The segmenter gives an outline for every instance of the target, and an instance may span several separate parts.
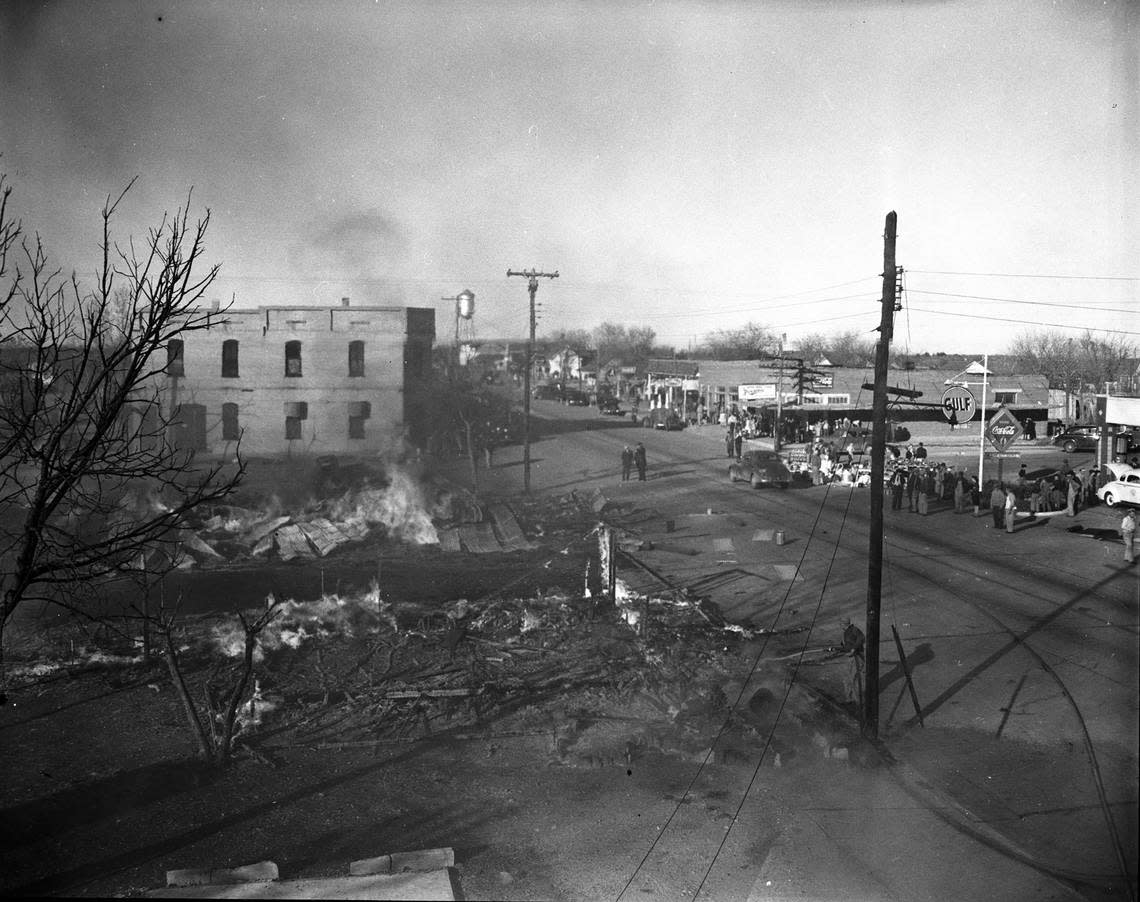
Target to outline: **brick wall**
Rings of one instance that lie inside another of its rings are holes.
[[[407,432],[416,433],[416,424],[408,421],[417,408],[406,403],[405,360],[429,358],[434,334],[434,311],[417,307],[268,307],[224,312],[210,329],[185,335],[181,376],[167,375],[165,387],[169,412],[184,404],[205,407],[204,432],[191,439],[208,456],[232,455],[236,443],[223,438],[223,404],[236,404],[243,457],[381,453],[397,450]],[[237,376],[223,376],[223,343],[237,340]],[[286,376],[286,342],[300,342],[300,376]],[[350,376],[349,347],[351,341],[363,342],[363,374]],[[297,438],[286,438],[286,416],[301,412],[300,404],[308,409],[297,424]],[[358,438],[350,436],[350,415],[360,416],[367,409],[368,417],[356,422]]]

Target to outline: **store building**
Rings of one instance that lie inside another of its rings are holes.
[[[207,329],[187,333],[169,344],[163,389],[164,406],[175,444],[210,457],[232,455],[240,440],[241,455],[248,457],[271,456],[383,454],[399,451],[405,442],[422,446],[426,434],[432,345],[435,337],[435,309],[379,306],[353,307],[345,298],[339,307],[315,306],[263,307],[222,311]]]
[[[749,409],[757,413],[776,406],[777,394],[785,416],[802,418],[806,424],[835,419],[866,420],[871,419],[874,373],[871,367],[848,368],[816,366],[802,376],[793,364],[782,371],[755,360],[742,361],[699,361],[699,402],[715,423],[720,410]],[[911,400],[893,392],[891,418],[897,421],[933,419],[943,416],[937,407],[948,383],[961,380],[961,371],[943,369],[915,370],[891,369],[887,381],[889,386],[921,394]],[[985,403],[987,417],[1001,405],[1008,407],[1019,419],[1046,420],[1049,407],[1048,380],[1042,375],[1019,374],[993,374],[988,380]],[[981,402],[981,380],[978,376],[978,384],[969,386]]]

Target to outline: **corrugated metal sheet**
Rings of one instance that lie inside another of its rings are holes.
[[[442,550],[446,552],[457,552],[461,551],[461,547],[459,533],[456,528],[443,530],[438,533],[439,544]]]
[[[462,545],[468,551],[474,553],[497,553],[503,550],[490,523],[486,522],[459,527],[459,534]]]
[[[274,533],[280,559],[287,561],[297,557],[313,557],[314,553],[310,547],[306,536],[297,525],[284,525]]]
[[[306,537],[321,557],[325,557],[338,546],[348,543],[350,539],[333,524],[329,520],[322,518],[317,518],[311,521],[297,524]]]

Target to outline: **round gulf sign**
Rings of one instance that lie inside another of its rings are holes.
[[[947,387],[942,396],[942,410],[947,419],[960,424],[968,422],[973,419],[976,409],[976,402],[968,387],[958,385]]]

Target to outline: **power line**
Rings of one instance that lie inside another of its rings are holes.
[[[713,313],[722,314],[756,311],[756,304],[767,303],[762,300],[745,307],[704,307],[676,313],[654,313],[654,319],[672,318],[703,317]],[[769,310],[784,309],[793,307],[798,308],[806,305],[856,299],[877,300],[869,294],[861,293],[800,301],[792,303],[768,306],[757,312],[765,312]]]
[[[965,276],[1017,278],[1028,278],[1078,280],[1125,281],[1140,281],[1140,277],[1093,276],[1073,275],[1067,275],[1000,273],[990,273],[955,271],[932,271],[913,269],[908,269],[909,272],[927,274]]]
[[[1092,327],[1085,325],[1076,325],[1069,323],[1063,324],[1059,323],[1035,322],[1029,323],[1024,320],[990,316],[959,311],[941,311],[919,308],[911,306],[911,310],[930,314],[963,317],[973,320],[980,319],[1017,324],[1024,326],[1045,326],[1049,327],[1094,332],[1102,332],[1126,335],[1140,335],[1140,332],[1108,328]]]
[[[1136,310],[1115,308],[1100,308],[1090,309],[1088,304],[1103,303],[1114,303],[1110,301],[1090,301],[1083,304],[1071,304],[1054,302],[962,294],[925,290],[909,289],[910,294],[931,295],[955,298],[983,300],[1005,303],[1039,306],[1046,306],[1095,312],[1135,314]]]

